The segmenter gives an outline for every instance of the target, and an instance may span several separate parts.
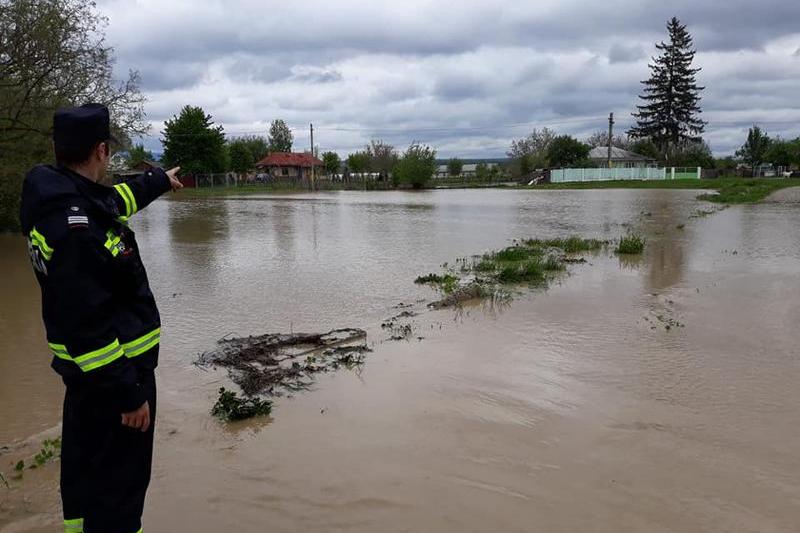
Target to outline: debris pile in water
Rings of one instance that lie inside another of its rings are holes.
[[[342,367],[350,369],[360,367],[364,361],[365,354],[372,350],[366,346],[366,332],[360,329],[349,328],[335,330],[322,334],[270,334],[237,338],[224,338],[218,341],[218,348],[201,355],[198,361],[199,366],[226,367],[231,378],[247,397],[262,395],[276,396],[285,391],[295,391],[307,389],[314,381],[314,374],[338,369]],[[232,399],[244,400],[227,397],[227,405],[233,405]],[[221,391],[220,402],[223,396],[227,391]]]

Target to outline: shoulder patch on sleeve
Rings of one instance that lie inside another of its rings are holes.
[[[67,212],[67,224],[70,230],[79,230],[88,228],[89,222],[88,216],[85,213],[79,206],[70,206]]]

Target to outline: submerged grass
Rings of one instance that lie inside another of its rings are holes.
[[[586,263],[585,259],[575,255],[602,249],[609,242],[572,236],[567,238],[547,239],[529,239],[517,241],[511,246],[468,259],[464,258],[457,260],[455,267],[443,266],[447,271],[443,274],[427,274],[416,279],[416,283],[424,283],[436,286],[445,296],[442,300],[431,304],[434,308],[449,307],[470,299],[485,298],[500,294],[505,295],[510,294],[503,286],[527,283],[536,286],[546,286],[549,280],[566,269],[566,263]],[[457,273],[466,276],[463,280]]]
[[[495,262],[515,262],[527,260],[533,257],[542,255],[542,250],[535,247],[514,245],[489,255]]]
[[[416,284],[440,284],[445,283],[453,279],[458,279],[455,275],[447,273],[442,275],[433,273],[428,274],[423,276],[419,276],[415,281]]]
[[[640,254],[643,252],[645,245],[645,241],[641,236],[632,234],[621,238],[618,246],[615,251],[619,254],[630,254],[628,255]]]
[[[586,239],[576,236],[572,236],[567,238],[553,239],[544,240],[534,239],[523,241],[524,245],[535,248],[555,248],[571,254],[598,250],[602,248],[607,242],[595,239]]]
[[[502,267],[496,275],[496,280],[502,284],[512,284],[528,282],[529,283],[540,283],[545,281],[545,269],[543,263],[537,259],[524,261],[516,264],[510,264]]]

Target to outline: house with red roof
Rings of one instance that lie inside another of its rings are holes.
[[[255,165],[259,170],[267,172],[271,178],[278,179],[310,179],[312,164],[315,168],[317,177],[323,173],[324,166],[323,162],[309,153],[297,153],[275,152],[270,154]]]

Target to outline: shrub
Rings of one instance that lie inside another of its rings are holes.
[[[628,235],[621,238],[615,253],[622,254],[640,254],[644,251],[645,242],[643,238],[637,235]]]

